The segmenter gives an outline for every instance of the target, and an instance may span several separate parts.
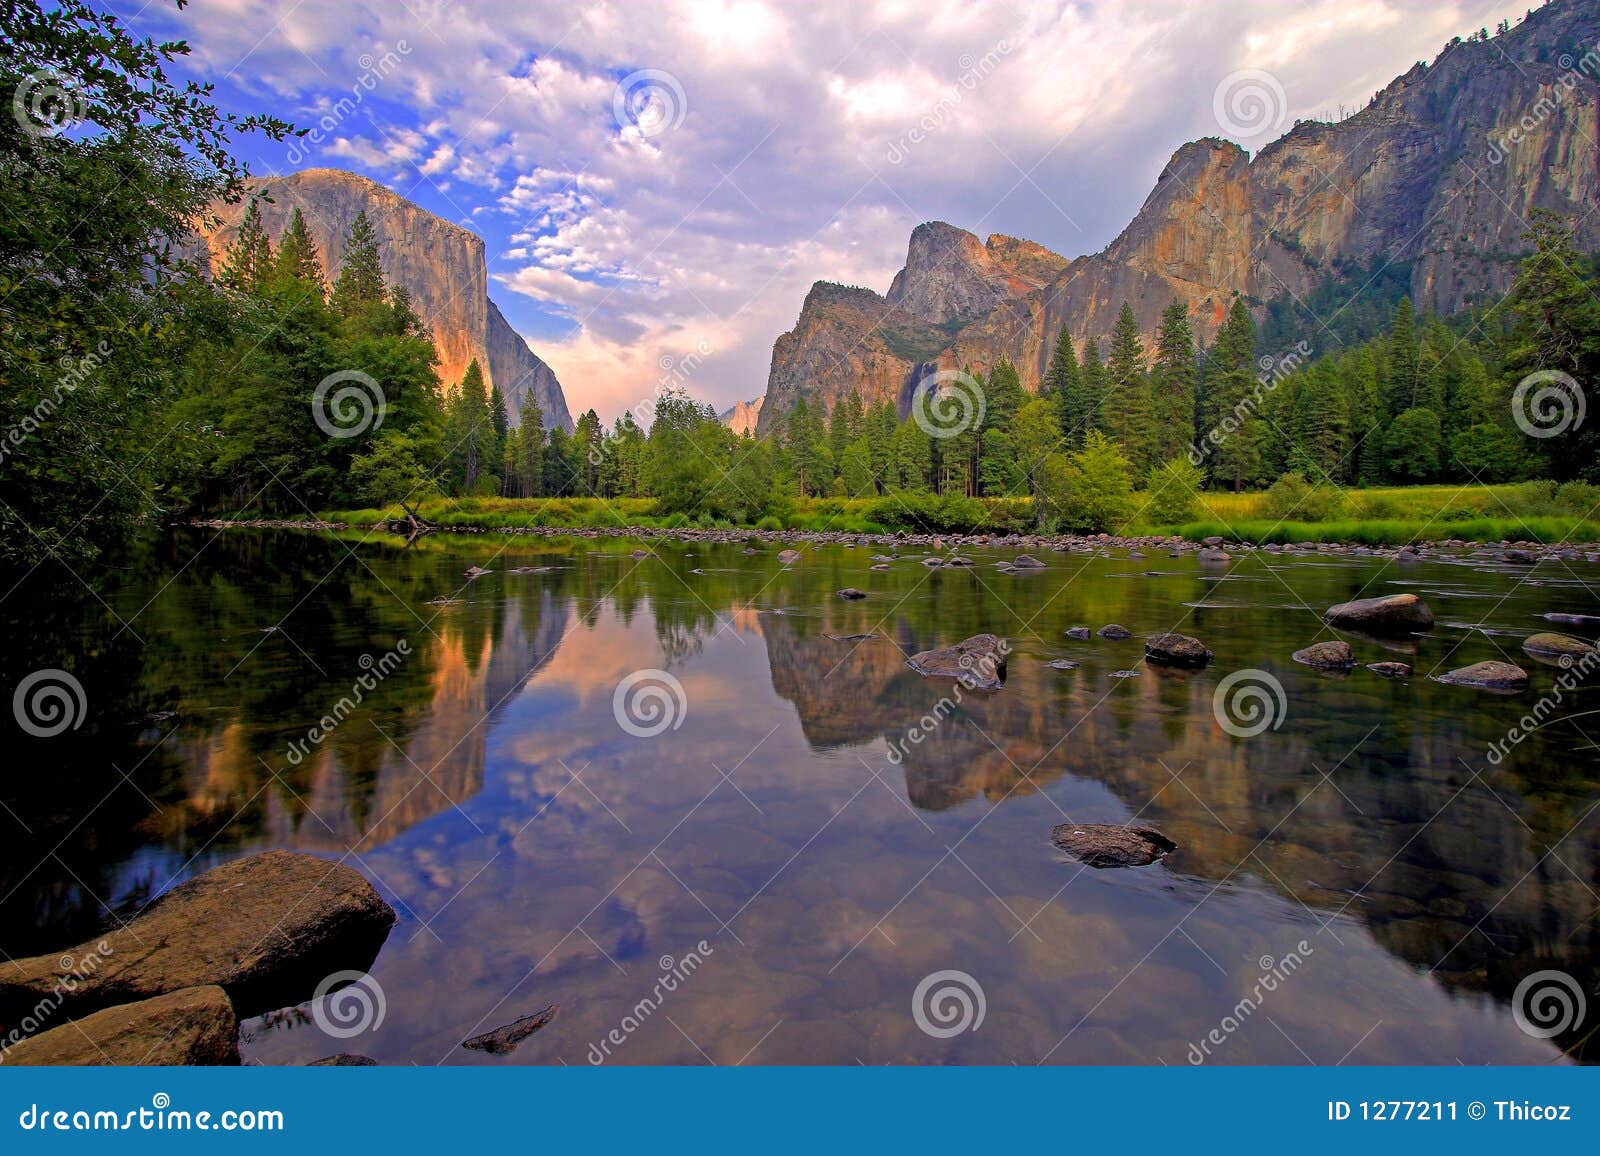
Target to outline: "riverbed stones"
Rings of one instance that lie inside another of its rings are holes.
[[[925,677],[957,679],[970,689],[995,690],[1003,684],[1006,671],[1007,643],[994,635],[985,633],[972,636],[952,646],[937,648],[917,653],[906,660],[908,667]]]
[[[1060,849],[1087,866],[1098,869],[1119,868],[1150,865],[1164,858],[1176,849],[1176,844],[1154,828],[1106,824],[1068,824],[1057,825],[1052,831],[1052,841]]]
[[[1437,681],[1448,684],[1501,692],[1514,692],[1526,689],[1529,684],[1529,676],[1522,668],[1510,663],[1497,660],[1488,660],[1453,670],[1437,677]]]
[[[1132,638],[1132,632],[1120,624],[1112,623],[1104,626],[1096,632],[1103,639],[1120,641]]]
[[[1529,654],[1540,658],[1575,661],[1592,658],[1597,654],[1596,647],[1586,641],[1568,635],[1552,632],[1543,632],[1532,635],[1523,641],[1522,648]]]
[[[222,987],[200,986],[109,1008],[20,1041],[4,1053],[7,1065],[42,1066],[153,1066],[238,1065],[238,1023],[232,1004]]]
[[[865,599],[867,596],[866,592],[854,587],[846,587],[835,592],[839,598],[851,601]]]
[[[1165,632],[1147,637],[1145,644],[1145,661],[1161,665],[1197,669],[1206,666],[1213,657],[1213,652],[1198,639],[1175,632]]]
[[[1050,661],[1046,664],[1049,668],[1062,671],[1069,671],[1079,669],[1079,662],[1066,659],[1056,659]]]
[[[1405,678],[1412,676],[1413,670],[1411,665],[1403,662],[1395,661],[1382,661],[1368,664],[1367,669],[1387,678]]]
[[[1224,564],[1231,561],[1232,556],[1226,551],[1212,547],[1203,547],[1196,553],[1197,561],[1204,565],[1215,565]]]
[[[1321,670],[1334,671],[1348,671],[1358,663],[1348,643],[1341,640],[1332,640],[1316,643],[1295,652],[1291,656],[1295,662]]]
[[[395,913],[361,874],[344,864],[300,853],[272,851],[230,862],[172,889],[123,927],[69,950],[18,961],[0,969],[0,1026],[12,1027],[27,1010],[54,993],[62,995],[61,1015],[73,1016],[191,988],[215,985],[225,989],[239,1015],[248,1016],[302,1002],[322,978],[337,970],[368,967],[395,921]]]
[[[1015,557],[1011,564],[1015,569],[1045,569],[1045,564],[1032,555],[1028,554],[1020,554]]]
[[[1434,624],[1434,615],[1425,602],[1414,593],[1402,593],[1355,600],[1334,605],[1324,613],[1324,621],[1330,625],[1357,630],[1370,634],[1399,634],[1431,629]]]

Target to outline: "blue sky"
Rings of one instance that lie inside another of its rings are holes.
[[[1022,235],[1070,256],[1099,250],[1129,221],[1173,150],[1190,138],[1225,135],[1254,151],[1301,118],[1352,110],[1419,59],[1431,60],[1450,37],[1520,16],[1524,3],[1373,0],[1100,3],[861,0],[556,3],[518,0],[195,0],[181,14],[163,1],[113,0],[111,7],[143,35],[187,37],[195,51],[179,71],[216,84],[218,102],[232,111],[272,111],[317,132],[296,148],[242,141],[239,151],[261,175],[327,165],[360,172],[485,237],[493,299],[559,375],[574,414],[593,406],[608,420],[653,394],[664,366],[695,353],[690,389],[721,407],[762,394],[773,340],[792,325],[810,283],[825,278],[886,290],[916,223],[939,218],[976,232]]]

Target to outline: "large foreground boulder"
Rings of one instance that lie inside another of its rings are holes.
[[[909,667],[924,677],[955,678],[970,689],[991,690],[999,689],[1005,678],[1008,647],[1005,641],[991,634],[978,634],[951,646],[917,653],[906,660]]]
[[[1596,648],[1584,640],[1560,633],[1542,632],[1530,636],[1521,644],[1526,652],[1540,658],[1572,662],[1588,659],[1592,661],[1596,653]]]
[[[6,1064],[34,1066],[157,1066],[238,1065],[238,1021],[228,995],[217,985],[182,989],[172,993],[103,1010],[18,1042],[4,1053]]]
[[[1433,612],[1417,594],[1404,593],[1355,600],[1331,606],[1324,614],[1324,621],[1333,626],[1351,629],[1371,634],[1399,634],[1431,629],[1434,624]]]
[[[320,979],[337,970],[367,968],[395,922],[395,914],[360,873],[342,864],[304,854],[274,851],[243,858],[207,872],[161,896],[142,914],[118,930],[69,951],[0,965],[0,1027],[11,1028],[43,999],[59,997],[64,1017],[191,988],[216,985],[226,990],[238,1014],[246,1017],[300,1002],[311,995]]]
[[[1202,668],[1211,661],[1214,653],[1198,639],[1174,632],[1167,632],[1150,636],[1145,643],[1145,661],[1161,665],[1189,668]]]
[[[1174,842],[1153,828],[1103,824],[1069,824],[1057,825],[1052,832],[1052,839],[1056,846],[1087,866],[1099,869],[1150,865],[1177,849]]]

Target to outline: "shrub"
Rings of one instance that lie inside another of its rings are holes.
[[[779,518],[772,515],[767,515],[758,520],[755,526],[756,530],[772,532],[780,531],[784,528],[783,523]]]
[[[1069,454],[1052,454],[1047,458],[1038,475],[1043,524],[1074,532],[1094,532],[1115,531],[1128,522],[1135,510],[1128,462],[1117,445],[1098,431],[1090,431],[1082,450]]]
[[[1347,504],[1345,494],[1335,486],[1309,483],[1302,474],[1291,472],[1284,475],[1267,490],[1262,505],[1262,512],[1265,517],[1306,522],[1332,521],[1344,515]]]
[[[1180,456],[1162,465],[1153,466],[1149,474],[1142,520],[1156,524],[1172,524],[1187,521],[1194,518],[1198,504],[1198,492],[1204,479],[1203,472],[1185,456]]]

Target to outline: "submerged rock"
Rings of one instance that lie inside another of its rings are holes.
[[[1062,824],[1052,829],[1052,840],[1057,847],[1086,865],[1096,869],[1142,866],[1156,862],[1177,849],[1174,842],[1153,828],[1105,824]]]
[[[491,573],[493,571],[474,565],[465,570],[463,575],[471,581]]]
[[[837,596],[846,600],[859,600],[867,598],[866,592],[854,587],[847,587],[837,591]]]
[[[1145,660],[1162,665],[1195,668],[1203,667],[1211,661],[1214,653],[1197,638],[1173,632],[1167,632],[1150,636],[1145,643]]]
[[[1524,640],[1522,647],[1529,654],[1542,658],[1574,661],[1595,656],[1597,652],[1596,647],[1586,641],[1567,635],[1551,632],[1536,633]]]
[[[1393,661],[1381,661],[1368,664],[1366,668],[1386,678],[1399,678],[1410,677],[1414,671],[1411,665],[1403,662]]]
[[[1057,659],[1048,662],[1046,665],[1053,669],[1066,671],[1079,669],[1079,663],[1075,661],[1064,659]]]
[[[1341,640],[1332,640],[1316,643],[1297,651],[1291,656],[1295,662],[1323,670],[1350,670],[1358,663],[1348,643]]]
[[[1101,638],[1112,640],[1125,640],[1132,637],[1132,632],[1119,624],[1106,624],[1096,632]]]
[[[1076,626],[1068,629],[1065,633],[1068,638],[1082,641],[1091,639],[1091,632],[1089,628],[1085,626]]]
[[[1546,620],[1555,623],[1570,625],[1600,625],[1600,616],[1596,616],[1581,614],[1551,612],[1543,615]]]
[[[1196,556],[1199,563],[1204,564],[1222,564],[1231,561],[1232,556],[1224,550],[1212,547],[1204,547],[1198,551]]]
[[[462,1043],[463,1048],[483,1051],[496,1055],[505,1054],[515,1051],[522,1041],[553,1020],[559,1006],[552,1004],[528,1016],[522,1017],[506,1025],[470,1038]]]
[[[1022,554],[1015,557],[1011,564],[1015,569],[1040,569],[1045,568],[1045,564],[1032,555],[1026,554]]]
[[[310,1062],[305,1066],[378,1066],[377,1061],[363,1055],[351,1053],[339,1053],[319,1058]]]
[[[1324,614],[1324,621],[1333,626],[1350,628],[1371,634],[1392,634],[1431,629],[1435,623],[1432,611],[1420,597],[1411,592],[1349,601],[1332,606]]]
[[[801,553],[793,549],[785,549],[777,555],[778,561],[783,565],[790,565],[801,560]]]
[[[5,1051],[6,1064],[30,1066],[161,1066],[238,1065],[238,1023],[232,1004],[221,987],[201,986],[108,1008],[21,1041]]]
[[[13,1027],[23,1014],[54,992],[62,996],[61,1014],[67,1017],[186,989],[214,985],[225,989],[239,1015],[248,1016],[302,1002],[322,978],[337,970],[369,966],[394,923],[396,915],[361,874],[346,865],[305,854],[275,850],[241,859],[206,872],[163,895],[127,925],[66,952],[20,960],[0,969],[0,1026]]]
[[[1504,692],[1523,691],[1529,684],[1529,676],[1522,668],[1510,663],[1496,660],[1488,660],[1453,670],[1437,677],[1437,682]]]
[[[999,689],[1005,678],[1007,645],[1004,640],[987,633],[970,637],[952,646],[933,649],[915,654],[906,660],[908,666],[922,676],[958,679],[970,689]]]

